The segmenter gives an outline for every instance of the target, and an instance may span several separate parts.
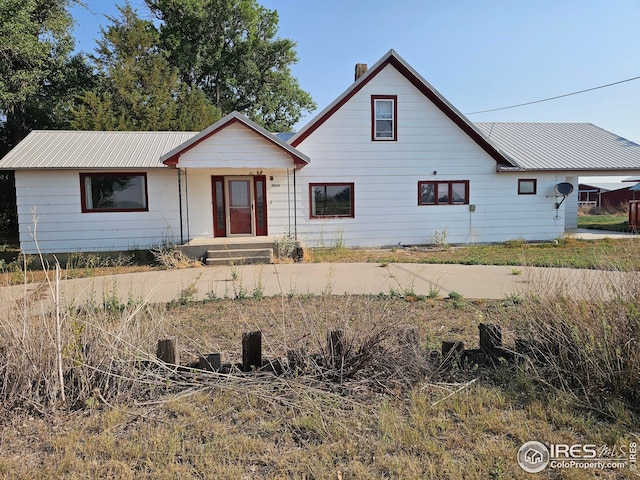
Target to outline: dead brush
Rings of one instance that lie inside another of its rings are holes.
[[[420,342],[416,327],[384,317],[367,322],[346,322],[342,325],[334,324],[325,329],[323,322],[314,323],[304,322],[307,330],[306,336],[314,339],[312,343],[293,342],[296,347],[288,351],[288,372],[303,381],[324,388],[335,388],[337,384],[341,390],[354,393],[389,392],[395,393],[412,387],[435,370]]]
[[[622,402],[632,409],[638,409],[640,405],[640,282],[636,271],[607,280],[585,285],[585,291],[592,291],[592,296],[571,297],[552,293],[555,288],[551,282],[546,285],[546,292],[531,293],[524,297],[517,322],[519,335],[522,339],[519,350],[527,358],[522,367],[535,381],[573,395],[579,402],[602,412],[610,411],[615,402]]]
[[[202,263],[189,257],[185,254],[174,244],[163,244],[150,249],[150,251],[153,255],[155,261],[164,268],[169,269],[177,269],[190,268],[202,266]]]
[[[382,314],[379,318],[360,321],[347,317],[334,321],[302,319],[294,333],[271,339],[272,353],[299,352],[298,357],[290,357],[287,374],[281,377],[259,372],[249,375],[234,370],[227,374],[207,372],[164,364],[155,356],[158,339],[178,334],[187,356],[208,351],[204,341],[195,334],[172,324],[170,311],[160,305],[154,306],[141,301],[126,304],[114,310],[106,304],[100,306],[58,305],[54,312],[34,314],[33,304],[16,299],[4,299],[16,307],[0,313],[0,407],[6,411],[25,412],[46,416],[59,409],[84,409],[104,405],[161,403],[173,395],[185,395],[214,388],[229,388],[235,391],[250,391],[259,396],[273,396],[271,384],[302,391],[347,394],[364,399],[376,392],[397,394],[423,380],[432,370],[421,346],[416,328]],[[367,311],[357,311],[349,316],[372,315]],[[341,332],[327,341],[327,326],[330,332]],[[331,305],[330,296],[322,304]]]
[[[615,205],[605,202],[602,206],[592,205],[583,205],[579,206],[578,211],[578,216],[591,215],[628,215],[629,211],[628,203],[623,203]]]
[[[36,315],[23,315],[19,308],[0,313],[0,336],[2,343],[0,350],[0,408],[10,411],[25,411],[46,415],[58,408],[83,408],[97,405],[105,399],[116,402],[148,397],[150,391],[159,391],[158,371],[170,372],[169,368],[156,360],[151,347],[163,333],[162,320],[154,320],[157,314],[144,305],[134,305],[117,312],[106,309],[71,309],[62,311],[59,334],[60,348],[58,352],[55,315],[51,313]]]

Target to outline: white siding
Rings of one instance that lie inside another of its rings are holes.
[[[496,173],[496,162],[390,64],[383,70],[301,143],[296,148],[311,157],[311,164],[297,172],[298,233],[308,246],[327,245],[342,241],[347,246],[371,246],[433,243],[436,232],[447,230],[448,243],[497,242],[518,238],[529,240],[549,240],[562,236],[564,229],[564,205],[556,212],[552,186],[565,179],[552,174],[530,174]],[[309,219],[309,183],[353,182],[355,191],[355,218],[327,219]],[[418,181],[470,180],[470,203],[477,209],[473,213],[468,205],[418,206]],[[397,95],[398,112],[397,141],[371,141],[371,95]],[[518,195],[518,178],[538,177],[537,195]]]
[[[277,237],[297,228],[298,236],[307,246],[342,244],[350,246],[384,246],[434,243],[436,236],[446,231],[446,242],[453,244],[500,242],[510,239],[551,240],[562,236],[565,228],[574,225],[577,195],[569,196],[559,209],[555,209],[554,185],[567,179],[557,173],[497,173],[495,161],[398,71],[390,63],[296,147],[311,158],[311,163],[294,173],[292,155],[244,125],[232,122],[180,156],[182,212],[178,192],[178,171],[170,168],[147,169],[149,212],[81,213],[79,170],[20,170],[15,172],[21,244],[25,253],[37,253],[33,232],[43,253],[116,250],[151,247],[165,241],[178,242],[181,238],[180,219],[182,213],[183,240],[213,237],[212,176],[243,176],[266,175],[268,236]],[[309,183],[354,183],[355,218],[310,219]],[[418,206],[418,181],[469,181],[469,205]],[[371,95],[397,95],[397,141],[371,141]],[[537,178],[537,195],[518,195],[519,178]]]
[[[23,252],[34,255],[38,251],[34,236],[42,253],[59,253],[112,251],[151,247],[166,241],[177,242],[180,234],[178,200],[177,172],[170,169],[147,169],[148,212],[110,212],[82,213],[81,206],[79,170],[16,170],[16,185],[20,240]]]
[[[217,132],[180,156],[178,165],[182,168],[243,168],[264,170],[270,168],[289,168],[293,166],[293,160],[290,155],[260,135],[240,123],[234,123]]]

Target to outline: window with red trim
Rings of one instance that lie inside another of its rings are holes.
[[[535,195],[537,192],[537,179],[518,179],[518,195]]]
[[[317,184],[309,184],[310,206],[310,218],[354,217],[354,183],[333,183]]]
[[[146,173],[80,173],[80,179],[82,212],[110,212],[148,211],[147,182]]]
[[[371,97],[372,121],[372,140],[377,141],[393,141],[397,139],[397,96],[386,96],[378,95]]]
[[[469,204],[469,180],[463,181],[422,181],[418,182],[418,205],[458,205]]]

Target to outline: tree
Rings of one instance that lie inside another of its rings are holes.
[[[141,19],[128,2],[118,7],[120,18],[108,17],[111,25],[101,29],[102,35],[95,54],[90,57],[99,79],[97,87],[80,96],[78,106],[73,109],[72,127],[79,129],[108,130],[201,130],[213,123],[221,116],[201,92],[180,82],[175,68],[169,64],[164,53],[159,47],[159,33],[151,21]]]
[[[0,158],[18,143],[33,129],[66,128],[74,92],[91,85],[91,73],[82,55],[72,55],[74,42],[70,32],[73,24],[68,8],[72,2],[79,3],[75,0],[1,0],[0,5]],[[17,237],[17,222],[14,172],[0,172],[0,232]]]
[[[309,93],[301,89],[297,81],[291,74],[290,66],[297,62],[294,41],[274,37],[277,32],[278,14],[258,5],[254,0],[145,0],[148,6],[162,22],[160,29],[162,45],[168,54],[170,63],[177,67],[182,81],[194,88],[201,88],[212,102],[225,114],[235,110],[242,112],[271,131],[287,131],[301,118],[302,112],[315,110],[315,105]]]
[[[0,4],[0,131],[0,155],[4,154],[14,146],[34,128],[53,128],[65,125],[74,90],[86,87],[90,82],[90,73],[81,55],[72,56],[74,42],[70,32],[73,20],[67,10],[72,0],[3,0]]]

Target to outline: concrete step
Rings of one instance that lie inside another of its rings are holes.
[[[269,242],[265,241],[263,242],[251,242],[243,243],[241,242],[225,244],[211,244],[206,247],[208,252],[213,251],[223,251],[225,252],[237,250],[243,250],[266,249],[273,249],[274,245],[273,241]]]
[[[213,259],[217,259],[240,258],[245,257],[266,258],[270,259],[273,255],[273,248],[251,248],[241,249],[233,248],[235,249],[215,250],[207,250],[207,258]]]
[[[207,265],[231,265],[254,264],[258,263],[267,264],[272,263],[273,259],[273,244],[265,244],[269,247],[256,248],[262,244],[239,245],[235,244],[231,246],[227,244],[223,249],[218,248],[208,249],[205,261]]]
[[[261,264],[268,264],[272,263],[272,258],[266,257],[247,257],[241,256],[243,257],[212,258],[207,258],[205,262],[207,266],[220,265],[238,265]]]

